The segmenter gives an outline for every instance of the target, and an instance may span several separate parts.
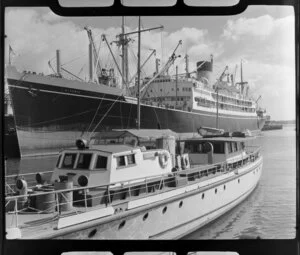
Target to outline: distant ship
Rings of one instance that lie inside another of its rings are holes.
[[[267,114],[265,123],[262,129],[262,131],[266,131],[273,130],[283,129],[283,125],[282,124],[278,124],[274,122],[271,121],[271,117],[268,115]]]
[[[137,128],[137,91],[136,86],[131,86],[131,82],[136,81],[136,77],[129,79],[128,74],[128,37],[136,32],[119,34],[119,43],[122,47],[122,68],[116,65],[122,80],[122,86],[119,86],[114,69],[105,70],[99,66],[97,52],[92,32],[89,28],[86,28],[90,41],[89,50],[89,81],[84,81],[75,75],[71,74],[77,80],[64,78],[62,73],[69,72],[60,65],[60,54],[57,50],[57,64],[55,74],[45,75],[27,71],[19,72],[13,64],[6,67],[7,80],[12,103],[20,151],[22,156],[56,153],[63,148],[74,146],[74,140],[79,137],[87,136],[91,133],[106,130],[129,128]],[[177,58],[176,51],[180,42],[164,66],[160,69],[157,63],[156,72],[150,77],[143,79],[140,91],[141,104],[140,111],[140,127],[146,129],[170,129],[176,132],[196,132],[199,127],[203,126],[223,129],[227,131],[242,131],[249,130],[255,133],[260,131],[265,121],[264,110],[258,108],[257,102],[249,97],[249,86],[247,82],[243,81],[241,65],[241,82],[235,82],[235,76],[228,74],[227,66],[216,82],[211,82],[211,74],[213,70],[213,58],[209,61],[198,61],[195,73],[188,71],[188,58],[186,54],[186,73],[171,76],[167,72]],[[110,46],[104,34],[101,39],[106,42],[108,47]]]

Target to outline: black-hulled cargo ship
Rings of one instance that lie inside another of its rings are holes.
[[[99,58],[96,53],[90,30],[86,27],[90,41],[90,81],[72,80],[64,78],[61,73],[59,54],[57,54],[57,69],[56,74],[50,75],[37,74],[33,72],[18,72],[16,68],[10,65],[6,67],[7,80],[12,101],[21,155],[42,154],[56,152],[62,148],[73,146],[74,140],[79,137],[103,130],[130,128],[136,128],[137,122],[137,103],[135,86],[130,86],[127,75],[122,77],[123,88],[117,85],[113,70],[106,71],[100,68],[95,60]],[[216,82],[212,83],[210,76],[212,71],[213,61],[200,61],[194,74],[188,71],[188,62],[186,62],[186,74],[180,75],[168,76],[168,69],[174,62],[176,58],[175,50],[167,62],[161,69],[157,68],[153,76],[143,80],[141,91],[141,116],[140,127],[146,129],[170,129],[176,132],[196,132],[200,126],[215,127],[230,131],[260,131],[264,124],[265,118],[263,112],[259,110],[255,101],[248,96],[249,85],[241,79],[241,82],[235,82],[233,77],[227,74],[225,70]],[[96,80],[94,75],[93,68],[97,69]],[[128,42],[124,34],[122,42]],[[122,71],[129,67],[122,65]],[[103,36],[103,40],[107,39]]]
[[[20,152],[19,147],[16,130],[15,126],[15,122],[11,106],[9,94],[5,90],[4,97],[4,127],[3,132],[4,136],[4,156],[7,158],[16,158],[20,157]]]

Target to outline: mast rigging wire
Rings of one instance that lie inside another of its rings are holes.
[[[119,95],[117,98],[111,105],[107,112],[106,112],[98,123],[92,131],[89,137],[90,140],[92,134],[94,133],[97,128],[101,123],[106,116],[112,108],[122,95]]]

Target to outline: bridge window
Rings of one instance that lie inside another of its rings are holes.
[[[107,167],[107,157],[99,155],[98,154],[95,168],[98,169],[106,169]]]
[[[73,168],[74,166],[75,161],[77,154],[75,153],[66,153],[63,160],[62,167],[63,168]]]
[[[116,158],[117,162],[117,166],[119,167],[124,166],[126,165],[125,160],[125,156],[120,156]]]
[[[57,161],[56,167],[58,168],[60,163],[61,157],[61,155],[59,155],[59,157]]]
[[[127,159],[128,165],[135,164],[135,155],[133,154],[129,154],[131,155],[127,155]]]
[[[92,154],[91,153],[87,154],[85,153],[81,153],[80,152],[79,157],[77,164],[76,169],[89,169],[90,164],[92,156]]]

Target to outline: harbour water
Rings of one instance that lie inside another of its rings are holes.
[[[263,173],[259,185],[249,197],[243,202],[225,215],[201,229],[185,237],[184,239],[233,239],[246,238],[279,239],[288,239],[295,238],[296,214],[296,136],[295,125],[287,125],[281,130],[265,131],[254,143],[262,146],[262,153],[264,157]],[[6,175],[21,173],[38,172],[48,171],[54,168],[57,158],[57,156],[42,158],[26,158],[21,160],[11,159],[7,161]]]

